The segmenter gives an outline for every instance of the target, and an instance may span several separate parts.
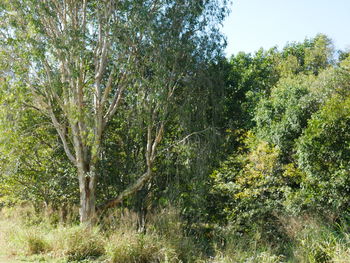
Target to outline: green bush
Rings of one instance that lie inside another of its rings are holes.
[[[302,182],[301,193],[299,194],[306,197],[301,204],[306,206],[311,209],[326,212],[332,212],[339,215],[348,209],[349,199],[349,190],[350,180],[348,174],[350,162],[350,150],[349,146],[350,138],[350,96],[333,96],[318,113],[313,116],[302,136],[298,141],[298,162],[300,167],[307,175]]]

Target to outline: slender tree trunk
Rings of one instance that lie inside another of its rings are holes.
[[[67,222],[67,218],[68,212],[67,203],[63,203],[59,210],[60,218],[60,222],[64,224],[68,223]]]
[[[94,169],[84,169],[78,168],[79,183],[80,191],[80,222],[92,225],[96,223],[96,199],[95,195],[96,187],[96,178]]]

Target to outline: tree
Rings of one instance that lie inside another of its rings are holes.
[[[133,105],[142,120],[146,143],[144,151],[146,166],[144,174],[138,178],[136,182],[120,193],[118,197],[103,204],[103,208],[111,207],[119,203],[124,198],[140,189],[153,175],[152,169],[156,158],[156,150],[164,135],[167,119],[172,110],[172,102],[179,92],[187,92],[186,84],[205,61],[212,60],[220,52],[222,41],[216,25],[221,22],[225,14],[225,1],[120,1],[15,0],[2,2],[0,11],[1,25],[0,33],[2,37],[1,46],[10,62],[8,69],[4,74],[21,82],[28,96],[32,97],[37,110],[49,117],[60,138],[67,156],[77,170],[80,192],[80,222],[92,222],[96,214],[96,199],[95,195],[98,179],[97,168],[101,153],[101,148],[106,128],[113,117],[124,109],[124,105]]]
[[[310,120],[309,125],[302,136],[298,141],[298,158],[300,167],[306,172],[307,176],[302,183],[301,195],[308,197],[302,202],[307,206],[311,206],[316,210],[330,211],[334,212],[338,215],[347,209],[350,198],[349,192],[350,179],[349,181],[348,168],[350,163],[349,138],[350,140],[349,123],[350,109],[349,97],[346,98],[335,96]]]
[[[306,76],[302,75],[298,77],[281,79],[277,85],[272,89],[270,97],[261,99],[256,108],[255,116],[256,126],[255,130],[260,138],[278,146],[281,150],[281,155],[285,162],[291,161],[293,157],[294,144],[295,139],[299,137],[307,125],[308,120],[317,109],[319,104],[317,97],[311,94],[310,87],[315,80],[314,76]]]
[[[267,51],[261,49],[253,55],[241,52],[236,55],[231,57],[227,67],[226,86],[225,90],[224,111],[227,127],[236,129],[237,127],[248,129],[254,126],[253,116],[256,105],[260,99],[270,94],[271,88],[275,85],[279,78],[274,61],[277,50],[273,48]]]
[[[293,162],[293,155],[295,152],[295,140],[301,135],[313,113],[315,113],[329,97],[334,91],[334,76],[340,77],[331,66],[333,54],[332,41],[327,37],[321,34],[311,39],[307,39],[302,43],[295,43],[287,45],[281,52],[276,54],[275,62],[279,72],[280,78],[276,84],[271,90],[270,96],[260,99],[255,108],[254,117],[256,124],[255,130],[258,137],[280,147],[282,158],[284,162]]]
[[[303,201],[304,205],[311,206],[316,210],[330,211],[334,212],[338,215],[347,209],[349,201],[349,185],[350,183],[348,169],[350,162],[350,153],[349,148],[350,132],[349,128],[350,104],[349,90],[350,70],[349,72],[350,59],[346,58],[339,66],[333,74],[332,82],[330,83],[333,88],[333,94],[324,104],[312,117],[302,135],[297,141],[297,154],[299,166],[307,175],[302,182],[302,186],[299,195],[307,197]]]
[[[332,151],[338,151],[335,157],[344,156],[330,163],[339,170],[340,165],[347,162],[346,157],[348,153],[345,144],[340,150],[335,148],[334,140],[340,141],[347,136],[346,123],[343,119],[339,128],[335,129],[334,124],[330,125],[330,130],[334,128],[330,134],[322,133],[321,136],[311,132],[310,124],[315,127],[313,118],[319,119],[319,112],[332,96],[347,97],[348,77],[348,63],[347,59],[335,66],[332,60],[333,56],[332,42],[325,35],[319,35],[302,43],[294,43],[287,45],[280,53],[276,48],[266,52],[260,51],[253,56],[241,53],[230,59],[231,70],[227,75],[225,116],[233,118],[236,127],[242,130],[230,131],[235,140],[231,152],[212,174],[210,197],[212,220],[240,221],[251,228],[259,218],[265,223],[275,215],[293,208],[294,212],[303,210],[304,206],[299,206],[301,198],[319,200],[327,194],[320,195],[318,184],[321,180],[329,191],[336,194],[336,189],[332,188],[329,179],[321,179],[321,175],[326,178],[331,174],[325,167],[325,156],[330,155]],[[340,109],[346,108],[339,99],[335,104],[339,107],[338,111],[332,108],[334,116],[340,116]],[[328,121],[326,117],[332,115],[327,113],[319,124],[320,129],[326,130]],[[242,131],[250,129],[246,140]],[[317,171],[318,163],[323,165]],[[320,140],[323,143],[313,143]],[[336,178],[342,180],[345,176]],[[323,201],[323,206],[328,208]],[[318,192],[312,192],[316,188]]]
[[[317,75],[323,70],[330,66],[334,64],[334,48],[332,40],[327,37],[328,36],[321,34],[317,34],[314,38],[306,39],[302,42],[298,42],[288,43],[283,49],[276,57],[277,68],[279,69],[281,76],[295,75],[300,73]]]

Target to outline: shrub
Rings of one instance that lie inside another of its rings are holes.
[[[340,215],[348,209],[348,205],[350,201],[349,192],[350,178],[349,180],[350,150],[349,146],[350,136],[350,96],[337,95],[328,101],[317,114],[314,114],[302,136],[298,140],[298,151],[297,153],[299,166],[307,175],[302,182],[301,194],[306,197],[302,204],[314,210],[336,213]]]

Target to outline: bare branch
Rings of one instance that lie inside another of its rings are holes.
[[[195,135],[203,133],[206,131],[211,129],[212,128],[207,128],[201,131],[194,132],[185,136],[185,137],[166,148],[161,151],[162,152],[164,152],[175,146],[185,142],[186,140]]]
[[[155,139],[154,140],[152,147],[151,156],[151,161],[152,163],[155,159],[156,155],[156,150],[157,146],[160,142],[162,139],[164,131],[164,122],[162,122],[158,131]]]
[[[103,118],[104,120],[104,125],[105,125],[109,122],[111,118],[115,113],[120,103],[122,96],[122,94],[126,86],[125,82],[123,85],[122,83],[115,95],[106,113]]]
[[[147,128],[147,143],[145,156],[148,168],[149,167],[152,165],[151,157],[152,151],[152,126],[150,123]]]
[[[115,73],[116,71],[115,67],[113,67],[111,73],[109,75],[108,81],[107,81],[105,89],[102,96],[101,103],[101,107],[103,108],[109,95],[111,91],[114,78]]]
[[[63,144],[64,149],[67,156],[71,162],[75,165],[76,165],[76,160],[72,153],[71,153],[66,137],[66,131],[65,127],[62,126],[57,119],[55,114],[50,104],[49,107],[49,111],[52,122],[60,137]]]
[[[117,198],[108,201],[103,204],[97,208],[97,210],[102,211],[116,206],[120,204],[124,199],[140,190],[147,182],[148,181],[152,178],[153,174],[151,171],[148,171],[142,175],[135,183],[126,188],[123,192],[119,194]]]
[[[67,139],[66,129],[65,128],[58,120],[54,112],[51,102],[50,98],[41,94],[37,92],[35,88],[30,85],[29,86],[29,87],[36,96],[35,98],[43,109],[39,111],[44,113],[47,112],[47,116],[51,118],[52,123],[54,127],[58,133],[63,145],[66,154],[70,161],[74,164],[76,164],[76,160],[71,152]],[[46,103],[44,100],[45,98],[47,101]],[[38,109],[40,108],[36,107],[34,107]]]
[[[82,10],[83,14],[82,25],[82,29],[85,33],[86,25],[86,16],[87,4],[87,0],[83,0],[83,12]]]
[[[159,130],[157,131],[156,136],[152,145],[152,125],[148,125],[147,134],[147,144],[146,151],[145,155],[147,164],[147,171],[134,183],[128,187],[121,193],[119,194],[117,198],[110,200],[101,205],[97,210],[102,211],[114,207],[120,204],[124,199],[140,190],[154,175],[152,169],[153,163],[156,157],[156,147],[160,142],[163,136],[164,128],[164,121],[160,126]]]
[[[108,39],[107,38],[107,34],[109,33],[106,33],[104,38],[103,41],[101,52],[100,59],[97,65],[97,70],[96,74],[95,79],[96,82],[100,82],[102,78],[106,68],[105,66],[107,61],[108,49],[110,45],[110,43]]]

